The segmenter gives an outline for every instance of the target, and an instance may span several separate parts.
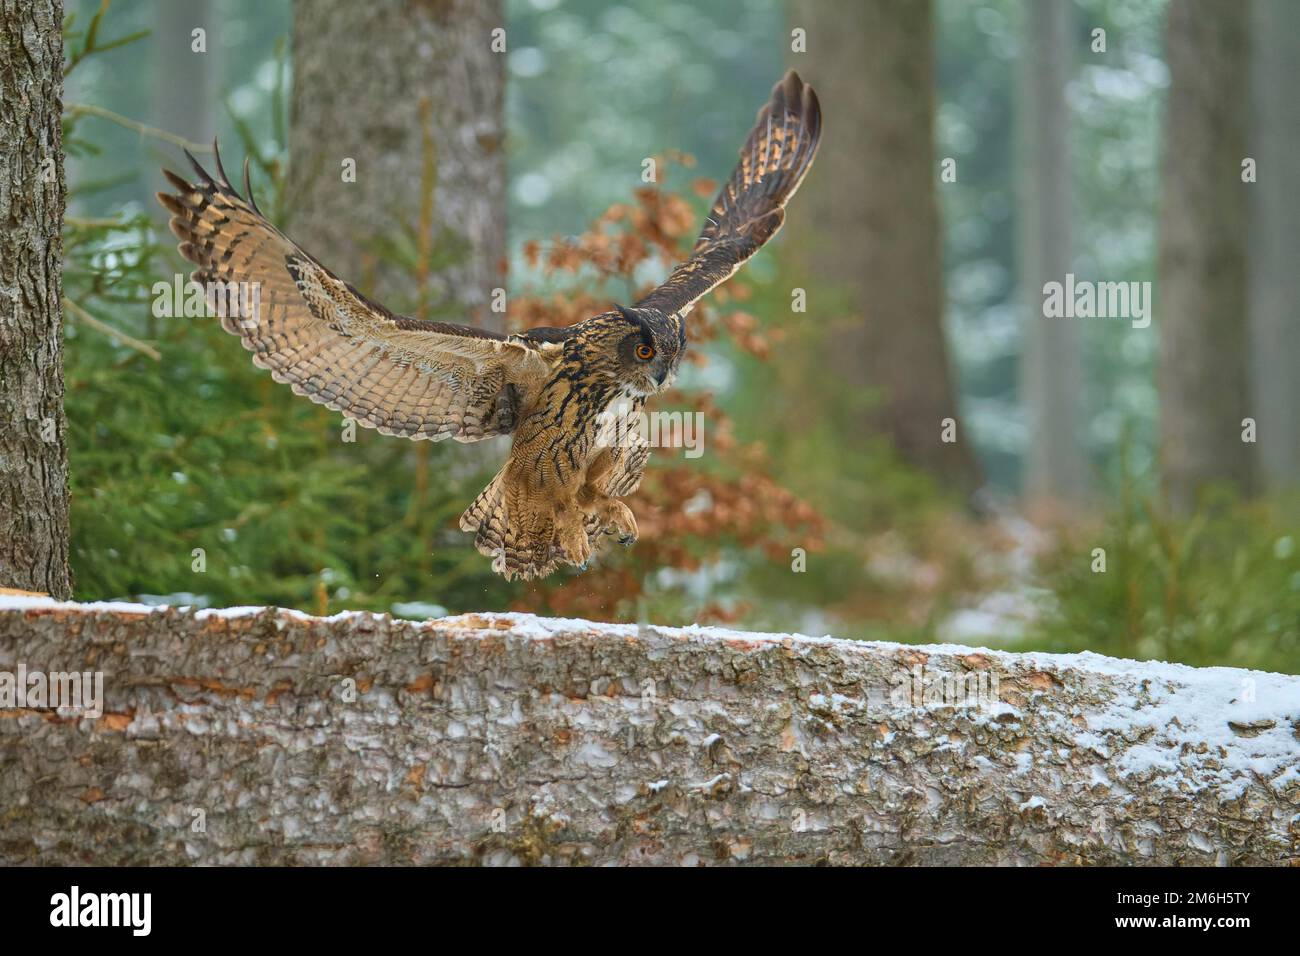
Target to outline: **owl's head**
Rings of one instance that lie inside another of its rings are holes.
[[[670,321],[656,312],[631,309],[616,305],[601,344],[607,359],[605,365],[628,396],[647,396],[665,390],[671,386],[685,349],[684,323]]]

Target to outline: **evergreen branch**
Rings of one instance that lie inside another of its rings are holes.
[[[94,104],[82,104],[74,103],[66,107],[65,114],[71,117],[82,115],[98,116],[141,134],[155,138],[194,152],[212,153],[211,144],[200,144],[158,128],[141,123]]]
[[[96,318],[79,305],[65,296],[62,301],[65,309],[73,314],[79,321],[119,342],[143,354],[157,362],[161,361],[161,355],[156,349],[144,342],[122,332]]]
[[[108,0],[102,0],[99,10],[92,17],[80,49],[72,52],[63,70],[65,79],[81,61],[91,55],[120,47],[150,35],[151,31],[147,29],[115,39],[101,45],[98,41],[98,31],[103,17],[109,6]],[[70,32],[74,17],[70,15],[63,20],[62,29],[67,39],[71,40]]]
[[[90,229],[99,228],[127,227],[131,223],[117,218],[87,218],[72,216],[64,216],[65,224],[78,228]]]

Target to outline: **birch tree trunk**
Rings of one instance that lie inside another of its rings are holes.
[[[0,585],[67,596],[72,592],[68,562],[69,504],[62,365],[62,220],[66,198],[61,137],[62,85],[62,3],[57,0],[0,0],[0,223]]]
[[[1063,282],[1071,267],[1071,186],[1068,107],[1064,90],[1073,70],[1072,5],[1028,0],[1023,4],[1024,40],[1021,62],[1018,122],[1020,185],[1018,250],[1021,298],[1024,311],[1024,350],[1021,366],[1022,398],[1030,425],[1025,460],[1025,495],[1030,502],[1078,501],[1087,487],[1087,465],[1081,448],[1080,405],[1083,390],[1078,331],[1073,319],[1043,316],[1043,287],[1046,282]]]
[[[362,612],[322,619],[270,608],[212,612],[0,598],[0,864],[954,864],[1297,864],[1300,858],[1295,812],[1300,802],[1300,678],[1222,668],[1201,669],[1082,655],[1025,654],[742,633],[549,620],[523,615],[470,615],[416,624]],[[102,714],[96,718],[3,698],[5,677],[21,670],[102,673]]]
[[[1253,345],[1253,403],[1260,425],[1259,447],[1261,471],[1266,482],[1278,488],[1300,484],[1300,294],[1300,216],[1296,216],[1296,188],[1300,181],[1300,99],[1296,97],[1298,65],[1300,61],[1300,5],[1291,0],[1254,0],[1252,76],[1254,117],[1249,153],[1258,160],[1258,181],[1251,189],[1251,337]]]
[[[942,321],[944,298],[933,132],[935,94],[931,5],[929,0],[861,0],[845,4],[792,0],[791,24],[807,32],[809,66],[796,53],[792,61],[816,88],[826,116],[835,119],[823,139],[816,170],[809,177],[790,216],[791,246],[799,250],[806,270],[822,287],[809,290],[811,303],[828,300],[841,290],[848,292],[856,312],[853,326],[836,329],[824,343],[829,365],[852,389],[877,391],[881,402],[865,422],[863,431],[888,434],[904,459],[967,492],[978,486],[978,471],[961,428],[952,443],[943,441],[944,419],[960,420]]]
[[[1249,185],[1242,182],[1242,162],[1246,155],[1246,124],[1249,113],[1248,56],[1249,5],[1235,0],[1171,0],[1168,17],[1167,54],[1171,76],[1168,100],[1159,247],[1160,346],[1159,372],[1161,455],[1164,480],[1174,507],[1189,510],[1202,486],[1219,481],[1248,492],[1255,478],[1255,445],[1243,441],[1243,419],[1254,418],[1249,397],[1248,364],[1249,348],[1246,255],[1246,221]]]
[[[498,326],[502,316],[490,310],[492,290],[504,285],[506,220],[503,98],[506,54],[492,51],[492,30],[505,26],[502,0],[370,0],[295,0],[292,43],[294,77],[291,110],[289,203],[293,233],[321,261],[395,309],[439,319]],[[397,263],[377,252],[377,241],[400,241],[404,228],[411,232]],[[345,180],[344,162],[355,163],[355,182]]]

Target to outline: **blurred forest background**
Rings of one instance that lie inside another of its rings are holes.
[[[666,624],[713,623],[854,637],[1104,653],[1300,672],[1300,225],[1294,190],[1300,179],[1300,4],[1283,0],[859,0],[494,0],[432,4],[403,0],[68,0],[64,129],[70,194],[65,234],[66,368],[75,596],[217,606],[273,603],[321,613],[362,607],[407,616],[503,609]],[[153,196],[188,142],[205,163],[217,134],[229,170],[249,155],[259,204],[314,255],[392,308],[419,316],[520,327],[573,323],[658,281],[695,238],[701,215],[776,78],[791,65],[819,90],[825,116],[824,148],[777,241],[693,315],[694,360],[662,407],[704,413],[704,456],[660,448],[634,502],[643,537],[631,551],[603,552],[590,572],[508,585],[454,524],[507,448],[412,444],[361,429],[346,443],[340,417],[276,385],[213,320],[155,315],[153,284],[186,274]],[[1044,282],[1152,282],[1152,319],[1044,317]],[[493,287],[508,290],[505,316],[489,308]],[[644,158],[658,158],[658,182],[642,182]],[[495,27],[505,27],[506,54],[488,47]],[[343,159],[356,160],[356,182],[341,179]]]

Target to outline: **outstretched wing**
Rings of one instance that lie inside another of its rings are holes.
[[[204,286],[225,330],[239,336],[257,364],[298,393],[384,433],[414,439],[474,441],[513,430],[519,410],[531,404],[563,347],[557,342],[399,316],[360,294],[271,225],[256,208],[244,161],[245,198],[232,186],[217,154],[217,180],[187,154],[198,178],[194,185],[164,169],[177,194],[157,193],[157,198],[171,214],[170,227],[180,241],[179,252],[197,266],[192,278]]]
[[[740,162],[716,199],[690,257],[677,267],[665,282],[637,304],[638,309],[655,309],[666,315],[684,316],[699,298],[727,279],[779,230],[784,220],[784,207],[810,169],[818,147],[821,130],[820,104],[812,87],[805,84],[793,69],[773,89],[769,102],[758,112],[755,125],[740,152]]]

